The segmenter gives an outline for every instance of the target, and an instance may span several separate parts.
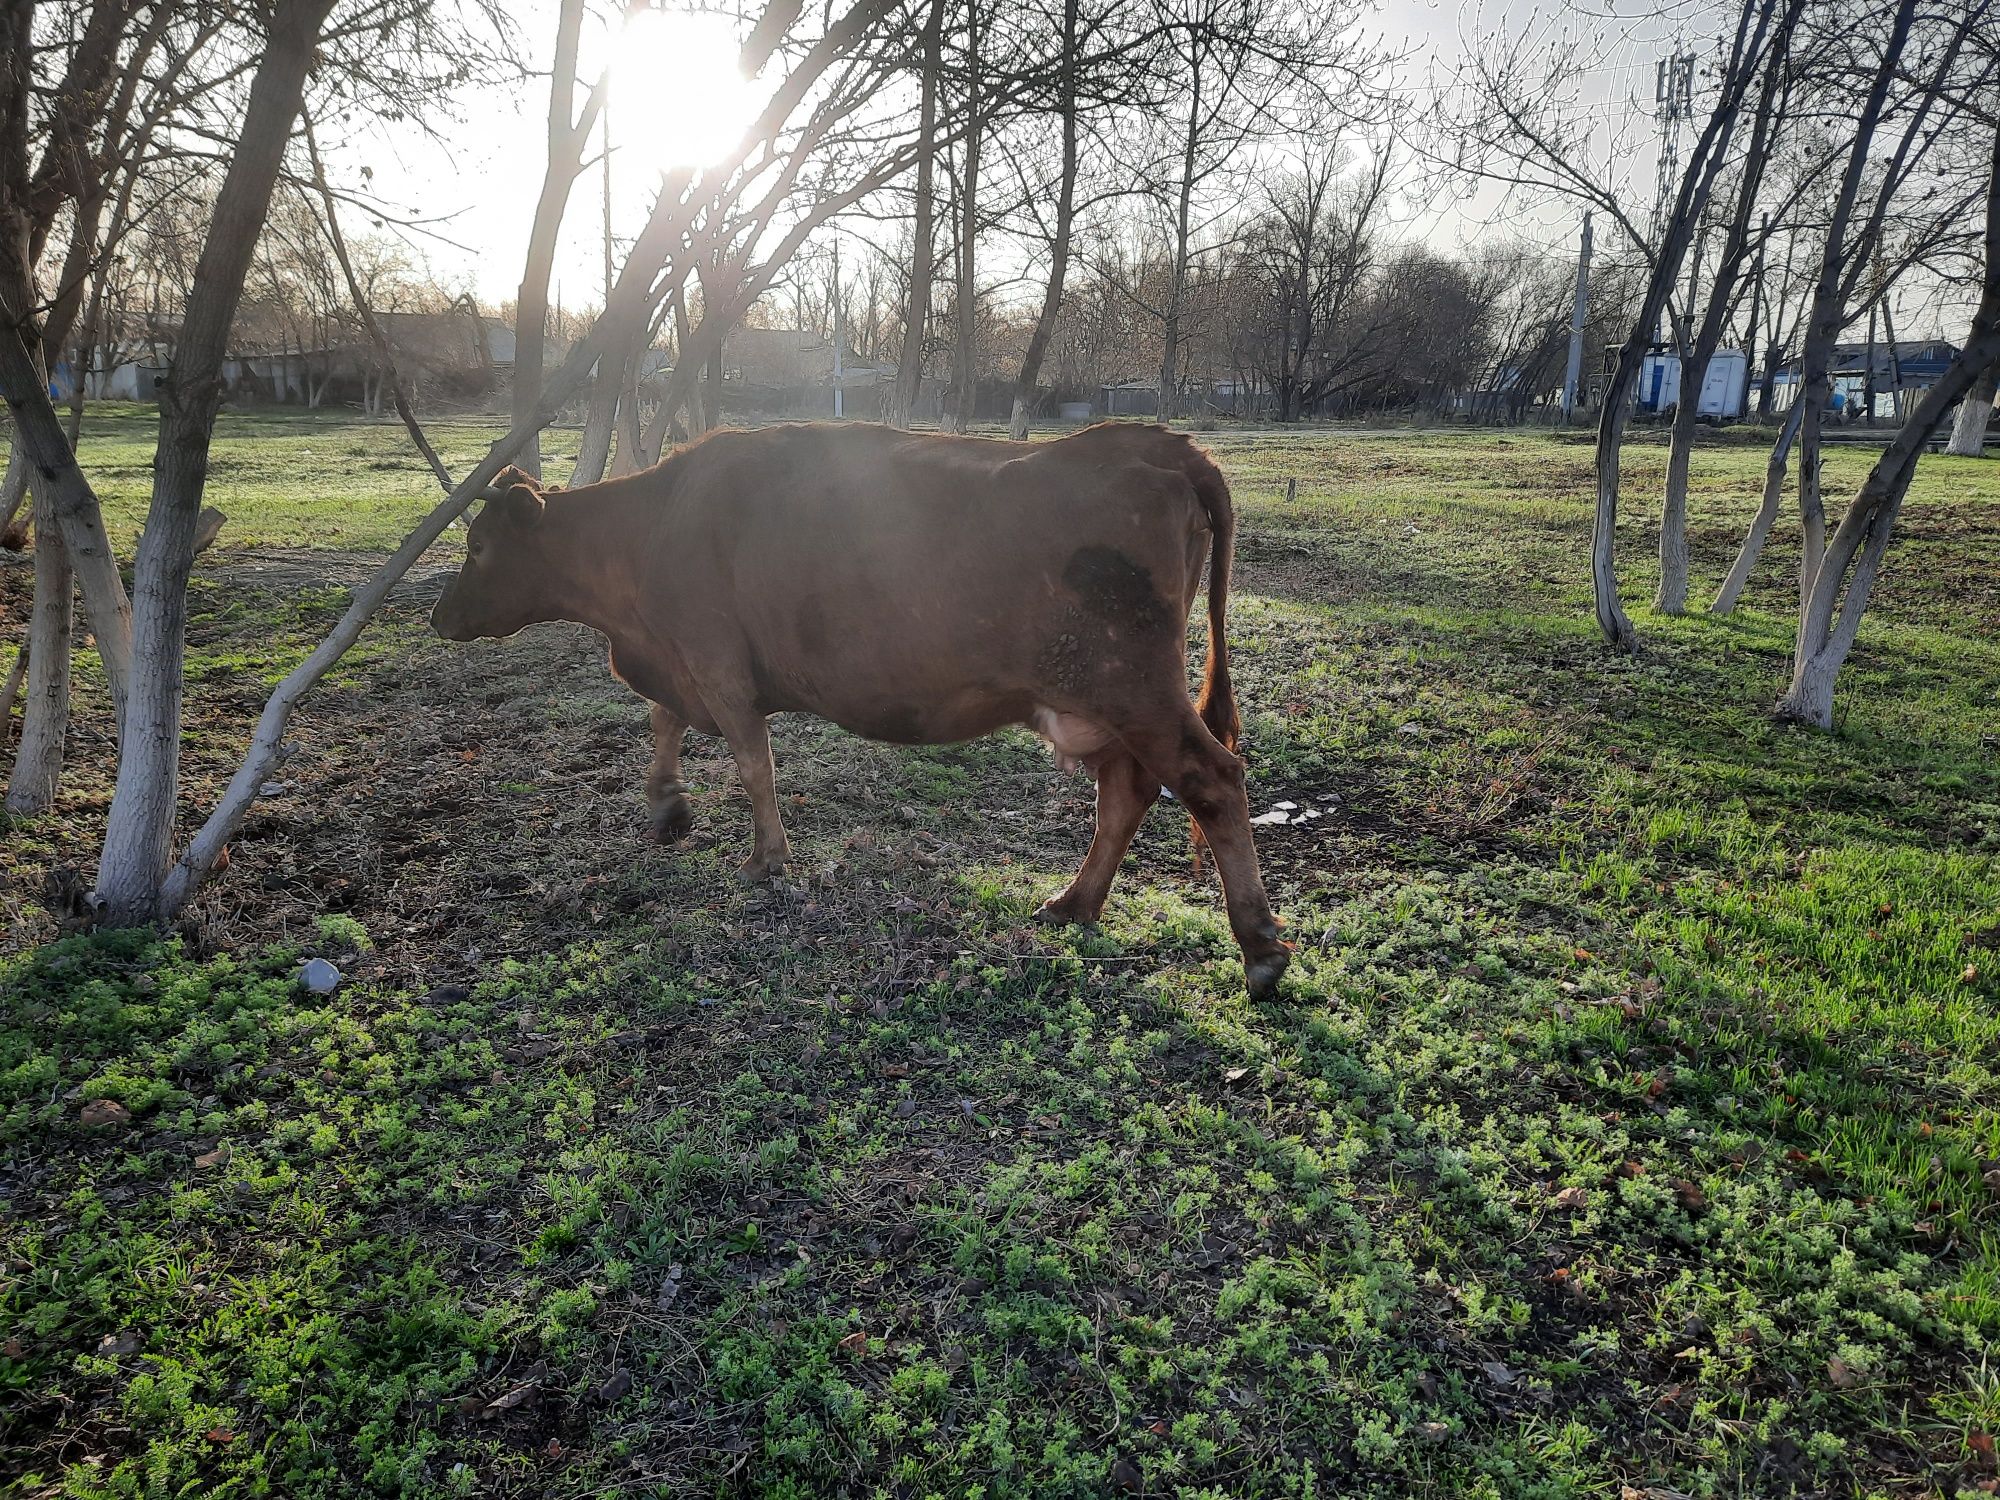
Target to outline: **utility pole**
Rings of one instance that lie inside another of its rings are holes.
[[[601,107],[600,120],[602,127],[601,161],[602,165],[602,231],[603,235],[604,307],[608,308],[614,283],[613,249],[611,224],[612,202],[610,128],[610,106],[608,98]]]
[[[834,418],[844,418],[844,338],[840,276],[840,258],[839,241],[836,234],[833,245],[833,273],[832,282],[833,304],[833,372],[834,390],[833,394]]]
[[[1575,407],[1582,364],[1583,342],[1587,312],[1589,267],[1592,253],[1591,213],[1586,209],[1582,223],[1579,261],[1574,294],[1570,337],[1562,400],[1562,417],[1566,424],[1571,420]]]

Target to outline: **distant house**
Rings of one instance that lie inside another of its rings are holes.
[[[376,318],[399,361],[441,372],[458,372],[476,369],[511,371],[516,357],[515,330],[498,320],[470,310],[456,309],[439,313],[377,313]]]
[[[1835,410],[1843,414],[1860,413],[1866,400],[1871,352],[1878,417],[1895,417],[1905,410],[1911,399],[1935,384],[1959,352],[1957,346],[1943,339],[1844,343],[1835,346],[1831,363]],[[1791,406],[1801,377],[1801,360],[1795,360],[1773,372],[1776,405],[1781,409]]]
[[[877,415],[882,390],[895,381],[896,365],[863,359],[849,343],[842,346],[836,362],[834,343],[808,330],[740,326],[727,336],[722,355],[722,370],[727,394],[756,409],[780,414],[825,415],[833,412],[836,385],[842,393],[845,416]]]
[[[1160,391],[1158,380],[1136,379],[1116,384],[1102,385],[1099,390],[1099,410],[1105,416],[1156,416],[1160,409]]]

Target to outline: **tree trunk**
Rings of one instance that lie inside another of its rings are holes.
[[[978,388],[978,342],[976,286],[979,179],[983,132],[980,96],[980,45],[978,0],[967,0],[967,70],[966,129],[961,191],[957,278],[957,324],[954,360],[957,397],[953,419],[954,431],[967,432],[976,412]]]
[[[1808,405],[1801,424],[1799,488],[1802,534],[1801,570],[1799,583],[1802,608],[1812,592],[1814,581],[1824,556],[1826,539],[1824,504],[1821,490],[1822,464],[1820,433],[1823,408],[1818,402]]]
[[[1795,401],[1768,461],[1765,484],[1758,511],[1722,586],[1710,607],[1711,613],[1725,617],[1733,612],[1775,521],[1781,503],[1784,480],[1789,468],[1789,455],[1807,408],[1802,399]]]
[[[916,166],[912,263],[903,342],[890,415],[891,424],[905,430],[910,426],[921,394],[925,334],[930,314],[934,268],[935,161],[934,136],[944,0],[932,0],[923,40],[923,57],[920,90],[919,146]]]
[[[22,443],[16,433],[11,442],[4,477],[0,477],[0,547],[18,551],[25,544],[26,526],[16,524],[28,494],[28,465]]]
[[[601,362],[592,386],[577,458],[567,485],[573,487],[598,482],[604,475],[610,451],[622,377],[622,359],[615,363],[611,355]]]
[[[6,792],[5,809],[14,814],[40,814],[53,806],[59,791],[69,713],[73,627],[73,579],[59,523],[36,485],[35,518],[34,594],[27,651],[28,668],[21,737]]]
[[[1622,440],[1627,417],[1630,387],[1634,371],[1622,355],[1609,383],[1600,416],[1595,456],[1597,496],[1592,535],[1592,572],[1594,609],[1599,629],[1614,647],[1627,652],[1636,648],[1637,638],[1622,605],[1615,570],[1615,542]]]
[[[117,777],[95,896],[103,916],[117,926],[154,921],[171,852],[177,803],[188,580],[207,474],[214,421],[222,396],[221,364],[245,279],[300,105],[306,76],[315,58],[319,30],[334,0],[293,0],[274,9],[262,61],[252,82],[238,146],[219,191],[186,308],[174,366],[163,390],[153,495],[135,563],[133,658]]]
[[[583,0],[561,0],[547,123],[548,161],[533,219],[523,277],[517,294],[515,363],[512,378],[511,417],[517,426],[536,410],[540,397],[545,356],[550,281],[561,226],[571,192],[581,169],[582,151],[592,125],[598,96],[594,94],[581,122],[572,119]],[[540,478],[539,431],[520,455],[520,467]]]
[[[642,348],[634,351],[625,363],[619,402],[614,450],[609,472],[614,477],[635,473],[643,466],[642,451],[643,442],[639,408],[639,366],[646,352]]]
[[[1958,408],[1951,437],[1945,452],[1962,457],[1982,457],[1985,433],[1995,407],[1996,395],[2000,393],[2000,366],[1990,367],[1975,383]]]
[[[1010,419],[1009,436],[1018,442],[1027,438],[1030,412],[1036,397],[1039,371],[1059,315],[1069,253],[1078,160],[1076,83],[1075,76],[1079,0],[1064,0],[1061,82],[1062,149],[1060,182],[1051,249],[1051,267],[1041,309],[1019,370]]]
[[[1660,574],[1653,607],[1660,613],[1670,616],[1684,614],[1688,587],[1689,557],[1686,523],[1686,499],[1695,433],[1700,383],[1706,377],[1696,354],[1682,361],[1680,397],[1672,424],[1659,545]],[[1690,396],[1692,380],[1694,395]]]
[[[49,395],[43,371],[16,325],[0,329],[0,385],[14,420],[15,440],[35,474],[37,496],[45,492],[63,538],[69,565],[82,588],[86,610],[103,664],[118,720],[123,724],[132,659],[132,613],[95,494],[79,467]]]
[[[1160,367],[1158,417],[1164,423],[1178,415],[1178,382],[1180,330],[1191,237],[1192,200],[1202,107],[1201,41],[1190,41],[1193,48],[1187,121],[1183,142],[1181,174],[1177,190],[1174,253],[1170,270],[1169,293],[1162,319],[1162,355]]]

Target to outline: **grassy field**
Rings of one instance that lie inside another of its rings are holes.
[[[1150,818],[1098,931],[1054,933],[1028,920],[1088,843],[1090,791],[1022,733],[940,750],[893,750],[790,719],[775,734],[795,867],[775,890],[734,888],[749,819],[718,741],[690,740],[698,835],[678,852],[642,844],[645,716],[580,628],[455,647],[423,628],[445,546],[299,719],[296,751],[180,930],[165,936],[65,934],[108,793],[103,696],[86,680],[69,798],[0,838],[0,1344],[0,1491],[33,1495],[1917,1496],[1994,1494],[2000,1370],[2000,463],[1926,458],[1829,736],[1774,726],[1796,549],[1776,545],[1737,619],[1641,620],[1643,655],[1608,655],[1586,618],[1587,446],[1536,434],[1212,436],[1245,517],[1232,622],[1255,812],[1289,801],[1322,816],[1258,831],[1268,879],[1299,954],[1278,1003],[1250,1006],[1213,885],[1190,876],[1183,820]],[[264,691],[338,612],[348,585],[430,500],[394,426],[229,417],[212,492],[233,520],[197,570],[187,797],[204,808],[239,751]],[[1697,579],[1711,588],[1753,503],[1762,451],[1718,444],[1697,455]],[[114,409],[87,436],[121,547],[143,511],[149,425]],[[1642,603],[1663,449],[1633,451],[1624,552]],[[0,562],[9,654],[26,611],[28,567]],[[332,996],[304,994],[293,975],[305,955],[343,968]],[[1830,455],[1828,491],[1851,491],[1869,455]],[[461,466],[487,434],[465,423],[440,445]]]

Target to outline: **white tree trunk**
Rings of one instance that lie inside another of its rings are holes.
[[[60,528],[37,486],[35,513],[35,588],[28,647],[27,695],[24,705],[22,733],[4,801],[7,812],[36,815],[52,807],[58,795],[69,715],[73,621],[73,579]]]
[[[1669,616],[1684,614],[1688,587],[1689,557],[1686,523],[1686,505],[1699,391],[1704,372],[1698,359],[1683,361],[1681,393],[1672,427],[1659,541],[1660,573],[1654,603],[1656,611]],[[1696,399],[1690,399],[1691,384]]]
[[[16,524],[27,497],[27,480],[28,466],[22,444],[17,435],[11,441],[4,477],[0,477],[0,538],[12,538],[0,545],[6,545],[12,550],[17,550],[24,539],[24,529]]]
[[[1806,411],[1806,406],[1803,397],[1795,401],[1767,464],[1766,480],[1758,511],[1723,584],[1711,606],[1711,613],[1724,617],[1733,612],[1776,519],[1782,499],[1783,483],[1789,469],[1789,454]]]
[[[1806,408],[1801,431],[1799,478],[1802,530],[1802,547],[1800,577],[1800,596],[1802,609],[1810,599],[1826,551],[1826,523],[1822,490],[1822,461],[1820,432],[1823,404],[1815,400]]]
[[[86,611],[97,642],[118,720],[122,725],[130,675],[132,613],[94,491],[79,468],[60,419],[50,401],[40,365],[14,328],[0,328],[0,385],[14,421],[15,442],[40,478],[35,487],[38,506],[46,493],[75,578],[82,589]]]
[[[608,359],[601,367],[587,407],[585,424],[580,438],[578,455],[567,485],[572,488],[597,482],[603,478],[610,453],[618,401],[618,378]]]
[[[2000,366],[1989,370],[1975,384],[1958,409],[1951,437],[1945,451],[1950,454],[1963,457],[1982,457],[1985,434],[1994,410],[1997,390],[2000,386]]]
[[[268,43],[249,90],[241,141],[222,182],[195,270],[171,374],[164,390],[151,505],[134,564],[133,662],[121,737],[118,774],[98,871],[95,905],[113,925],[142,925],[158,918],[160,888],[171,856],[178,795],[187,595],[216,415],[223,395],[222,359],[258,237],[294,126],[323,23],[335,0],[294,0],[273,10]]]

